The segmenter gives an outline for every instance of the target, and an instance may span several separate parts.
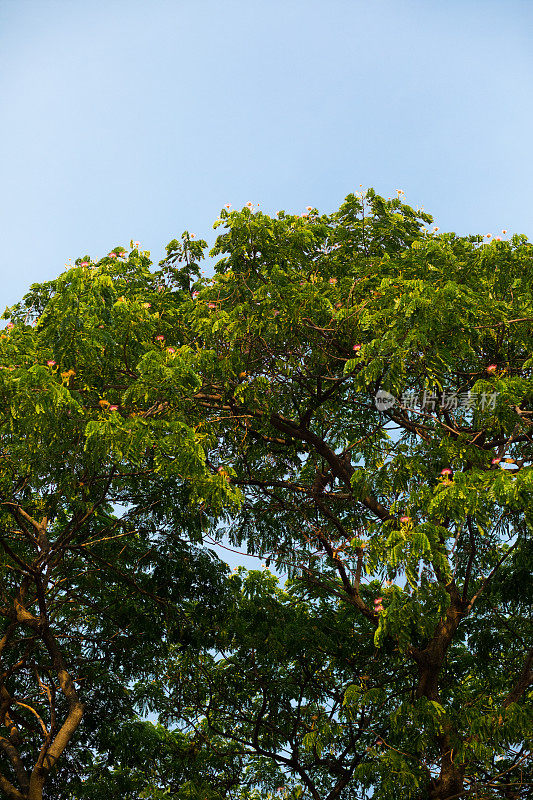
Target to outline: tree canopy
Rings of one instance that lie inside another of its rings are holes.
[[[166,258],[156,267],[134,242],[94,263],[87,255],[53,281],[33,286],[20,303],[5,312],[9,323],[0,337],[0,542],[2,554],[0,668],[0,790],[9,799],[125,797],[179,800],[304,800],[504,798],[527,798],[533,788],[530,745],[533,670],[532,623],[533,247],[523,235],[505,239],[437,232],[429,215],[370,191],[349,197],[333,214],[267,215],[251,207],[220,212],[212,278],[199,270],[208,245],[186,232],[168,245]],[[263,558],[262,569],[231,572],[212,550],[218,540]]]

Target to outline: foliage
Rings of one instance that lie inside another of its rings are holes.
[[[205,599],[205,586],[210,584],[222,599],[224,568],[208,553],[186,546],[186,541],[200,542],[203,522],[198,497],[209,503],[210,513],[236,500],[230,486],[207,470],[202,444],[174,399],[199,388],[194,368],[195,355],[173,336],[167,344],[157,337],[167,335],[166,305],[178,316],[183,292],[168,299],[159,292],[146,255],[133,250],[126,264],[109,257],[98,267],[84,262],[45,286],[34,287],[22,304],[11,311],[11,322],[0,338],[1,445],[0,504],[2,558],[2,720],[4,735],[0,740],[8,765],[0,780],[5,796],[40,798],[44,782],[77,730],[86,706],[81,744],[95,746],[104,728],[116,717],[133,715],[127,687],[132,678],[152,673],[163,655],[166,634],[191,640],[192,622],[202,597],[204,616],[220,614],[220,609]],[[157,398],[162,389],[169,398],[165,406]]]
[[[220,212],[214,278],[203,278],[198,266],[208,245],[187,235],[171,243],[158,270],[151,271],[147,253],[112,254],[95,265],[88,258],[51,283],[35,287],[10,314],[13,325],[1,341],[3,411],[1,492],[5,582],[4,750],[11,782],[17,770],[10,708],[30,697],[35,712],[16,712],[31,744],[24,753],[69,796],[94,800],[112,792],[126,797],[223,798],[311,797],[315,800],[378,798],[527,797],[532,785],[527,733],[531,730],[532,398],[532,245],[519,235],[504,242],[429,230],[431,218],[396,199],[387,201],[370,190],[365,197],[350,195],[337,213],[269,216],[251,209]],[[67,723],[84,703],[89,721],[102,686],[121,725],[76,723],[58,767],[37,762],[35,711],[44,706],[43,682],[56,697],[66,665],[86,683],[57,705]],[[229,576],[198,545],[225,537],[265,559],[289,579],[283,589],[267,571]],[[158,714],[160,726],[134,720],[134,708]],[[89,753],[97,760],[76,768],[70,753]],[[18,778],[22,798],[39,797]]]

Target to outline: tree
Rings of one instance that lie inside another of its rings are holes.
[[[189,650],[177,647],[171,655],[164,676],[148,685],[140,695],[149,709],[157,709],[166,726],[176,723],[185,727],[191,747],[215,764],[241,763],[240,772],[233,770],[233,783],[209,783],[212,800],[229,797],[281,797],[357,798],[375,782],[377,775],[394,790],[398,783],[379,762],[379,754],[391,730],[389,716],[396,709],[398,695],[410,692],[408,669],[400,663],[377,663],[371,621],[355,626],[350,608],[325,593],[312,601],[300,582],[291,583],[286,591],[280,589],[269,570],[246,573],[242,570],[233,578],[235,602],[215,647]],[[188,783],[193,797],[206,796],[205,779],[202,774]],[[421,776],[418,765],[410,763],[405,777],[415,787]]]
[[[229,531],[235,544],[244,543],[303,581],[308,590],[325,591],[348,606],[359,625],[372,624],[380,671],[387,662],[393,675],[400,664],[411,672],[412,697],[400,697],[389,716],[392,735],[376,765],[374,796],[390,796],[408,775],[404,791],[434,798],[450,798],[468,791],[527,793],[524,765],[528,725],[525,702],[532,675],[529,568],[531,564],[531,246],[523,236],[484,245],[482,239],[427,231],[430,219],[395,200],[387,202],[370,192],[364,200],[350,195],[337,214],[269,217],[249,210],[220,214],[225,229],[213,251],[220,256],[214,281],[200,291],[189,327],[191,344],[218,358],[204,374],[201,397],[191,398],[190,415],[217,437],[216,463],[246,498]],[[397,776],[394,788],[380,785],[384,766]],[[426,778],[413,788],[411,774],[421,768]],[[371,584],[373,599],[363,589],[363,575]]]
[[[223,570],[211,555],[185,543],[199,541],[202,522],[190,486],[215,509],[231,491],[220,477],[208,474],[199,440],[171,399],[163,408],[156,398],[162,386],[171,395],[197,389],[192,355],[166,346],[165,298],[158,290],[157,276],[150,274],[147,256],[134,250],[125,264],[117,249],[97,268],[86,260],[48,284],[33,287],[23,303],[10,311],[11,321],[1,336],[0,505],[2,564],[0,715],[2,763],[0,786],[4,796],[18,800],[40,800],[46,780],[53,791],[83,771],[88,747],[98,750],[116,718],[130,719],[133,713],[127,684],[153,669],[162,655],[166,631],[190,641],[199,598],[203,597],[203,615],[219,614],[203,588],[208,585],[220,596]],[[78,729],[86,707],[83,733]]]
[[[84,350],[81,362],[95,364],[88,386],[100,386],[100,397],[118,407],[111,417],[95,409],[79,435],[98,466],[110,457],[123,493],[111,497],[171,536],[175,527],[210,542],[226,534],[235,546],[246,546],[290,577],[285,591],[260,574],[223,579],[225,609],[217,620],[195,615],[187,648],[178,625],[159,624],[163,646],[155,670],[142,652],[127,677],[139,676],[138,697],[175,729],[179,747],[161,746],[161,758],[176,765],[152,780],[134,753],[124,753],[120,732],[113,750],[103,754],[111,780],[127,772],[152,796],[205,797],[208,780],[213,798],[268,797],[283,776],[283,793],[332,800],[371,796],[384,800],[397,796],[450,800],[457,797],[526,797],[532,786],[528,750],[533,652],[531,648],[532,383],[532,247],[523,236],[502,241],[430,231],[431,217],[369,191],[364,198],[350,195],[337,213],[268,216],[248,208],[219,214],[223,230],[211,254],[220,256],[213,279],[202,279],[197,264],[207,246],[188,237],[171,243],[159,270],[152,274],[134,251],[126,265],[106,258],[94,268],[78,265],[67,281],[84,279],[98,304],[106,283],[106,330],[120,380],[99,384],[96,348]],[[63,323],[63,291],[57,284],[51,301],[40,286],[14,314],[16,336],[32,337],[21,319],[39,303],[55,309],[56,331]],[[178,565],[153,538],[150,553],[164,561],[167,588]],[[148,569],[131,587],[153,595],[155,570]],[[77,566],[61,554],[61,570],[67,587]],[[100,574],[90,584],[95,593],[113,566],[104,556]],[[178,617],[187,606],[186,594],[170,597]],[[155,741],[151,726],[136,728],[142,740]],[[70,316],[86,321],[89,304]],[[123,329],[119,313],[133,307]],[[140,554],[131,552],[127,565],[137,564]],[[132,624],[142,617],[133,603]],[[315,636],[319,655],[308,649]],[[90,797],[79,784],[76,797]]]

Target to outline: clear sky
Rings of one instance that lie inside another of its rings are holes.
[[[223,204],[259,203],[264,211],[303,211],[308,204],[325,211],[336,209],[346,194],[364,184],[387,196],[403,188],[409,202],[432,213],[441,229],[496,234],[503,228],[532,235],[533,157],[533,3],[529,0],[263,0],[149,0],[0,0],[1,214],[2,248],[0,266],[4,305],[14,302],[31,282],[53,278],[69,259],[88,253],[95,258],[136,238],[159,259],[167,242],[185,229],[212,240],[212,224]]]

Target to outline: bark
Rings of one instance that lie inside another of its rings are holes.
[[[441,761],[441,771],[438,779],[431,788],[429,796],[431,800],[448,800],[460,798],[464,795],[464,766],[458,766],[454,763],[452,754],[453,752],[449,746],[446,735],[443,735],[441,743],[441,752],[444,750]]]
[[[45,779],[46,776],[42,775],[32,775],[30,783],[30,788],[27,796],[27,800],[42,800],[43,796],[43,792]]]
[[[423,651],[412,649],[411,654],[418,667],[418,683],[416,695],[419,698],[424,697],[431,701],[440,702],[439,689],[439,679],[447,650],[464,614],[465,604],[453,582],[447,586],[451,602],[444,618],[439,624],[431,641]],[[464,765],[456,763],[453,758],[454,741],[458,736],[449,719],[443,718],[442,725],[442,732],[437,738],[441,756],[439,777],[432,784],[429,791],[429,800],[449,800],[462,797],[464,792]]]
[[[8,800],[27,800],[27,798],[22,794],[0,773],[0,788],[3,792]]]
[[[526,658],[519,678],[517,682],[506,698],[503,704],[504,708],[507,708],[510,704],[518,701],[522,695],[533,683],[533,649],[532,647]]]
[[[29,787],[29,781],[17,748],[8,740],[3,737],[0,737],[0,745],[9,759],[16,774],[19,785],[23,791],[27,791]]]
[[[68,714],[58,731],[54,731],[53,718],[49,731],[43,725],[43,740],[39,755],[29,776],[24,767],[17,747],[16,730],[14,726],[9,727],[9,707],[12,701],[6,688],[2,685],[2,723],[6,725],[10,731],[9,739],[0,736],[0,747],[8,758],[16,775],[19,788],[14,787],[5,776],[0,773],[0,795],[9,800],[42,800],[44,786],[48,775],[55,765],[80,724],[83,714],[83,705],[78,697],[72,678],[68,671],[59,645],[46,618],[33,616],[22,604],[23,591],[14,602],[13,622],[0,643],[0,652],[6,645],[8,639],[17,625],[30,628],[44,643],[52,660],[60,689],[68,704]]]

